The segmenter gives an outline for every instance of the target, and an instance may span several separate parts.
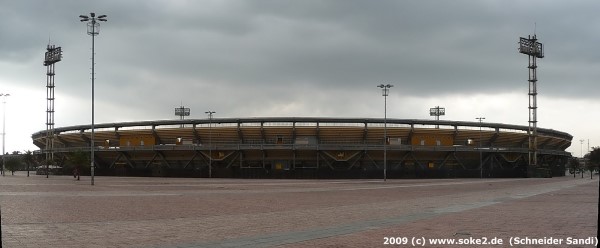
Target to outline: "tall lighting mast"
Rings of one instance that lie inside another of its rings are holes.
[[[6,123],[5,121],[6,117],[5,115],[6,111],[6,98],[11,95],[7,93],[0,93],[0,97],[3,97],[3,120],[2,139],[2,176],[5,176],[5,137],[6,133],[5,129]]]
[[[434,107],[436,108],[430,108],[430,116],[435,116],[437,122],[438,120],[439,122],[439,117],[445,115],[445,108],[441,108],[438,106]],[[436,125],[436,128],[439,128],[439,125]]]
[[[100,15],[96,17],[95,13],[91,12],[89,17],[85,15],[80,15],[80,22],[87,22],[87,34],[92,36],[92,59],[91,66],[92,64],[91,81],[91,89],[92,87],[91,96],[92,103],[91,106],[91,138],[90,142],[91,158],[90,156],[91,164],[91,185],[94,185],[94,169],[95,165],[94,156],[94,151],[95,147],[94,142],[94,84],[95,74],[94,70],[95,64],[95,41],[94,37],[99,34],[99,21],[106,22],[106,15]]]
[[[529,63],[529,80],[528,78],[529,86],[529,127],[528,131],[529,137],[529,169],[534,169],[537,165],[537,66],[536,62],[537,58],[544,58],[543,45],[537,41],[535,33],[533,36],[528,36],[528,38],[520,37],[519,46],[519,52],[528,55]]]
[[[383,178],[385,182],[387,178],[387,145],[388,141],[387,136],[387,97],[389,94],[389,89],[394,86],[390,84],[384,85],[385,84],[381,84],[376,87],[378,87],[382,89],[382,96],[384,96],[384,141],[383,145],[384,157],[384,163]]]
[[[46,171],[46,179],[49,175],[49,163],[54,160],[54,111],[54,105],[55,96],[54,92],[55,84],[54,82],[55,68],[54,64],[62,60],[62,51],[61,47],[57,47],[53,45],[47,44],[47,51],[45,54],[44,64],[47,68],[47,100],[46,123],[46,141],[45,145]]]

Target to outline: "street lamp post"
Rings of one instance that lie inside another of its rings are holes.
[[[483,170],[482,153],[482,133],[481,135],[482,129],[482,120],[486,119],[483,117],[478,117],[475,119],[479,120],[480,126],[479,124],[480,129],[479,136],[479,143],[480,161],[480,177],[483,178]]]
[[[583,149],[581,148],[583,148],[583,144],[585,140],[584,139],[580,139],[580,145],[581,143],[580,148],[580,157],[582,158],[584,157],[583,153]]]
[[[85,15],[80,15],[81,22],[87,22],[87,34],[92,36],[92,59],[91,66],[92,64],[91,81],[91,89],[92,87],[91,96],[92,103],[91,106],[91,139],[90,143],[91,155],[91,185],[94,185],[94,169],[95,165],[94,156],[94,103],[94,85],[95,73],[94,69],[95,65],[95,41],[94,37],[99,34],[99,21],[107,22],[106,15],[100,15],[96,17],[95,13],[91,12],[89,17]]]
[[[580,142],[581,143],[580,148],[580,159],[581,157],[580,161],[583,161],[583,168],[581,168],[581,173],[583,179],[584,170],[585,172],[586,163],[583,153],[583,148],[582,150],[584,139],[581,139]]]
[[[382,96],[384,96],[384,142],[383,146],[384,154],[384,163],[383,178],[385,182],[387,178],[387,97],[389,94],[389,89],[394,86],[390,84],[384,85],[385,84],[381,84],[376,87],[378,87],[382,89]]]
[[[6,97],[10,96],[10,94],[6,93],[0,93],[0,97],[3,97],[3,121],[2,140],[2,176],[5,176],[5,134],[6,136],[5,127],[5,123],[6,103]]]
[[[209,117],[209,178],[212,178],[212,122],[213,114],[217,112],[211,111],[210,110],[205,112]]]

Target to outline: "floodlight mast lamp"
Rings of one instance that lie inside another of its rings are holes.
[[[91,157],[90,156],[91,164],[91,185],[94,185],[94,163],[95,165],[94,156],[94,151],[95,147],[94,142],[94,85],[95,73],[94,69],[95,65],[95,41],[94,37],[99,34],[99,21],[106,22],[106,15],[100,15],[96,17],[95,13],[91,12],[89,17],[85,15],[80,15],[80,22],[87,22],[87,34],[92,36],[92,60],[91,65],[92,65],[91,80],[91,84],[92,92],[91,90],[92,99],[91,97],[92,102],[91,106],[92,110],[91,119],[91,139],[90,143]]]
[[[62,57],[62,51],[61,47],[57,47],[53,45],[48,44],[47,48],[47,52],[45,54],[44,64],[47,68],[47,98],[46,131],[45,156],[46,160],[46,178],[50,177],[49,176],[49,165],[50,161],[54,161],[54,113],[55,113],[54,109],[55,103],[54,105],[55,96],[54,92],[55,84],[54,78],[55,74],[55,63],[61,61]]]
[[[439,117],[445,115],[445,108],[441,108],[438,106],[434,107],[436,108],[430,108],[430,116],[435,116],[437,122],[438,120],[439,122]],[[439,125],[436,125],[436,128],[439,128]]]
[[[209,178],[212,178],[212,124],[213,114],[217,113],[213,111],[210,111],[210,110],[205,112],[209,117]]]
[[[5,176],[5,137],[6,133],[5,128],[5,124],[6,102],[6,98],[11,95],[7,93],[0,93],[0,97],[3,97],[3,102],[2,100],[3,106],[3,121],[2,140],[2,176]]]
[[[537,166],[537,69],[536,58],[544,58],[543,45],[537,41],[535,33],[533,36],[528,36],[528,38],[520,37],[519,46],[519,52],[528,55],[529,61],[529,80],[528,78],[529,86],[529,127],[528,131],[529,137],[529,164],[530,168]]]
[[[180,116],[180,120],[184,120],[184,117],[190,115],[190,108],[185,108],[182,104],[179,108],[175,108],[175,114],[176,116]],[[181,124],[181,128],[185,127],[184,126],[184,124]]]
[[[190,108],[186,108],[183,106],[179,106],[181,107],[175,108],[175,114],[176,116],[180,116],[180,120],[184,120],[184,117],[190,115]]]
[[[390,84],[385,85],[383,84],[379,84],[381,85],[376,86],[382,89],[382,96],[384,96],[384,141],[383,145],[384,157],[384,161],[383,180],[386,181],[387,179],[387,141],[388,143],[387,134],[387,97],[389,94],[389,89],[394,86]]]
[[[445,108],[442,108],[438,106],[434,107],[436,108],[430,108],[430,116],[435,116],[436,120],[439,120],[439,116],[441,116],[445,115]]]

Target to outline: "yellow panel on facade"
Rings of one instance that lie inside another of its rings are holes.
[[[454,142],[453,137],[452,135],[443,135],[423,134],[414,134],[412,137],[411,141],[411,145],[418,146],[452,146]]]

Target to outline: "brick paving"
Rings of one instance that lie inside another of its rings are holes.
[[[32,176],[28,178],[21,173],[14,176],[0,177],[0,205],[2,212],[2,247],[149,247],[164,248],[187,247],[364,247],[397,246],[383,244],[384,237],[431,238],[499,238],[505,243],[495,247],[506,247],[510,237],[545,238],[585,238],[595,236],[597,225],[598,179],[565,177],[544,179],[459,179],[425,180],[300,180],[141,178],[96,177],[96,186],[89,186],[89,177],[82,177],[82,181],[75,181],[70,176]],[[568,247],[583,247],[586,245],[574,245]]]

